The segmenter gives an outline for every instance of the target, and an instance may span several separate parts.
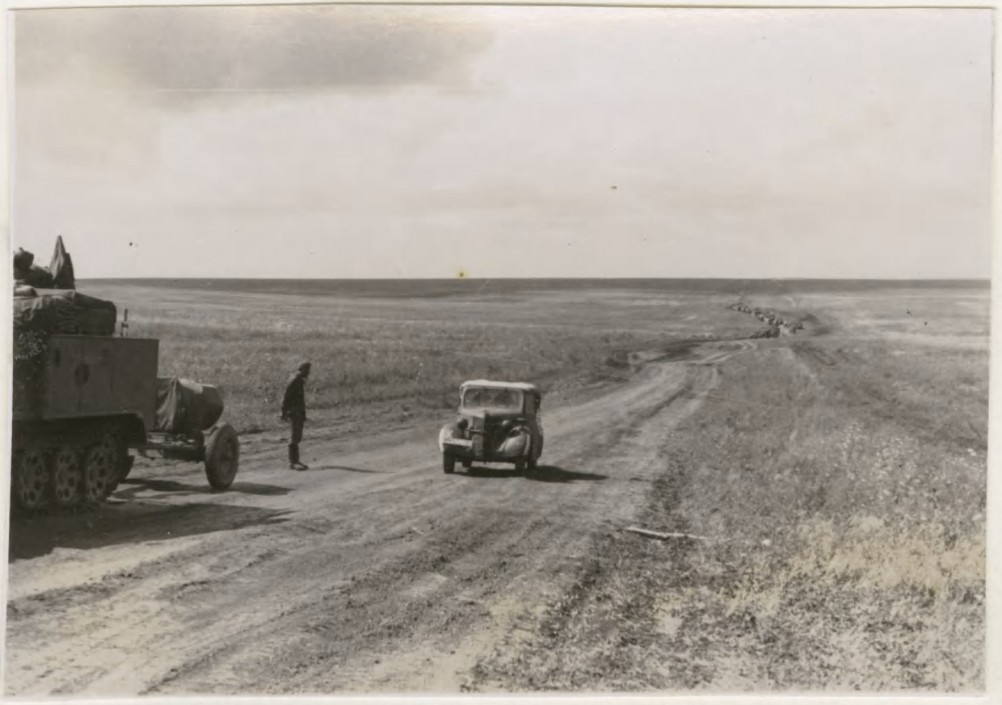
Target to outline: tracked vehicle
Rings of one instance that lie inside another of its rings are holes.
[[[11,497],[13,507],[29,513],[51,506],[63,508],[101,504],[131,471],[134,459],[129,450],[146,455],[152,451],[164,457],[204,462],[207,478],[213,489],[228,489],[237,473],[240,441],[233,427],[219,422],[223,409],[222,398],[215,388],[184,380],[158,378],[158,340],[124,337],[125,327],[116,335],[116,308],[112,303],[67,290],[49,290],[16,285],[14,303],[14,350],[11,467]]]

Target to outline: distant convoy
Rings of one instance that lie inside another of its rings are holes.
[[[119,327],[114,303],[76,292],[71,259],[59,238],[51,267],[45,269],[34,265],[31,254],[19,249],[14,261],[13,340],[14,368],[11,473],[11,498],[15,509],[30,513],[48,507],[65,508],[101,504],[130,473],[134,462],[129,449],[144,455],[153,452],[167,458],[203,462],[210,487],[223,491],[232,485],[239,465],[239,439],[233,427],[220,421],[224,407],[221,394],[213,387],[182,379],[158,377],[158,340],[127,337],[126,320]]]
[[[765,309],[755,308],[743,303],[735,303],[728,307],[733,310],[752,315],[759,320],[766,323],[769,327],[750,336],[752,338],[772,338],[794,334],[803,329],[803,323],[798,320],[786,320],[774,312]]]

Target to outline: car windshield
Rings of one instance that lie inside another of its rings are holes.
[[[520,411],[522,407],[522,390],[506,388],[488,388],[472,387],[465,390],[462,400],[462,407],[467,408],[479,408],[512,411]]]

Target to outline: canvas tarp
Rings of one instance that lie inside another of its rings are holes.
[[[48,270],[52,277],[53,283],[52,288],[59,289],[75,289],[75,278],[72,260],[69,254],[66,250],[61,235],[57,239],[52,259],[50,264]]]
[[[57,239],[52,258],[48,268],[34,264],[34,254],[19,247],[14,256],[14,277],[15,283],[44,289],[75,289],[75,278],[72,260],[60,235]]]
[[[50,289],[55,288],[55,281],[48,269],[36,265],[32,265],[27,269],[15,274],[15,282],[22,283],[37,288]]]
[[[60,333],[94,335],[114,335],[118,310],[113,302],[82,294],[73,290],[33,289],[29,287],[17,287],[13,301],[13,322],[15,334],[29,332],[45,335]]]
[[[13,301],[13,369],[15,409],[23,412],[32,410],[38,402],[36,397],[45,367],[50,337],[60,333],[108,336],[114,334],[116,321],[116,309],[113,303],[93,297],[83,295],[71,290],[37,290],[28,286],[16,286]]]
[[[191,380],[175,378],[158,378],[156,421],[158,430],[169,433],[192,435],[210,428],[221,416],[224,408],[221,393],[213,386],[200,384]]]

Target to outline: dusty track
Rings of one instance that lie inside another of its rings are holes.
[[[442,473],[435,441],[438,418],[417,429],[350,440],[329,439],[324,429],[307,429],[309,473],[286,470],[281,444],[248,443],[237,483],[229,493],[210,494],[197,466],[141,467],[100,513],[30,521],[12,526],[6,681],[7,695],[75,695],[369,691],[455,691],[462,689],[477,658],[522,629],[521,618],[543,601],[557,599],[573,581],[595,536],[619,530],[631,521],[651,482],[665,469],[660,457],[675,425],[698,406],[717,382],[717,365],[753,343],[704,343],[684,353],[633,355],[635,373],[621,385],[544,408],[547,439],[542,468],[535,477],[517,477],[501,467],[447,476]]]

